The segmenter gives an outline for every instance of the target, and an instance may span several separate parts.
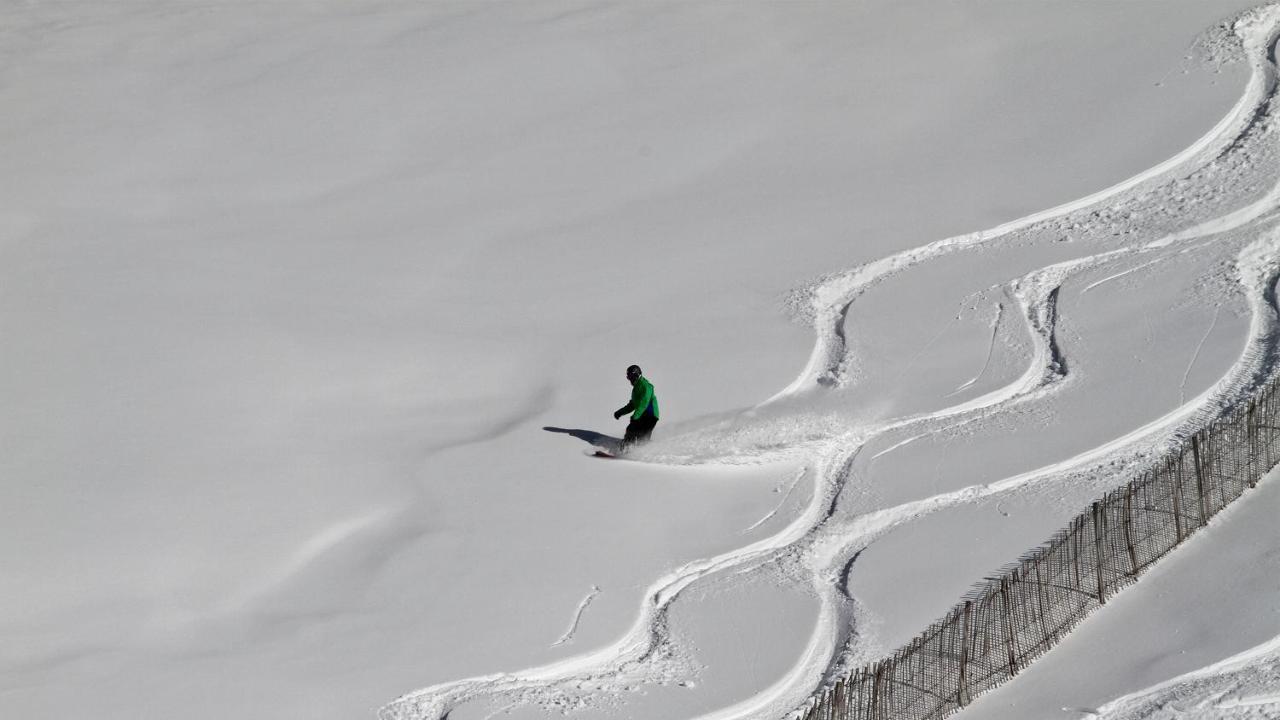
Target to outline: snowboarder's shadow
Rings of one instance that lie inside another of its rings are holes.
[[[591,445],[615,453],[621,452],[622,438],[612,437],[595,431],[580,429],[571,429],[549,426],[544,426],[544,430],[550,432],[570,435]]]

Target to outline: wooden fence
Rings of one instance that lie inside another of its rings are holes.
[[[1192,535],[1225,506],[1253,487],[1280,459],[1280,418],[1275,383],[1269,383],[1263,393],[1202,429],[1159,466],[1101,498],[1050,539],[996,577],[988,578],[945,616],[892,655],[841,678],[810,701],[800,715],[803,720],[931,720],[943,718],[968,704],[973,698],[1008,680],[1053,646],[1085,616]]]

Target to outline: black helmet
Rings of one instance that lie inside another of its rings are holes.
[[[642,376],[641,368],[637,365],[630,365],[626,371],[626,376],[628,380],[633,381]]]

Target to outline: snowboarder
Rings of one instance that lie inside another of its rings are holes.
[[[615,412],[614,417],[618,419],[628,412],[632,413],[630,422],[627,427],[622,445],[623,452],[631,445],[647,441],[659,419],[658,403],[653,386],[642,374],[641,367],[632,364],[626,371],[626,377],[633,387],[630,403]]]

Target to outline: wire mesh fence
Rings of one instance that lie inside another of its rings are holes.
[[[1042,545],[995,577],[987,579],[946,615],[893,654],[842,677],[810,702],[800,717],[804,720],[932,720],[942,718],[967,705],[973,698],[1005,682],[1054,645],[1083,618],[1194,533],[1271,469],[1280,457],[1280,401],[1273,382],[1257,396],[1200,430],[1160,465],[1105,495]]]

